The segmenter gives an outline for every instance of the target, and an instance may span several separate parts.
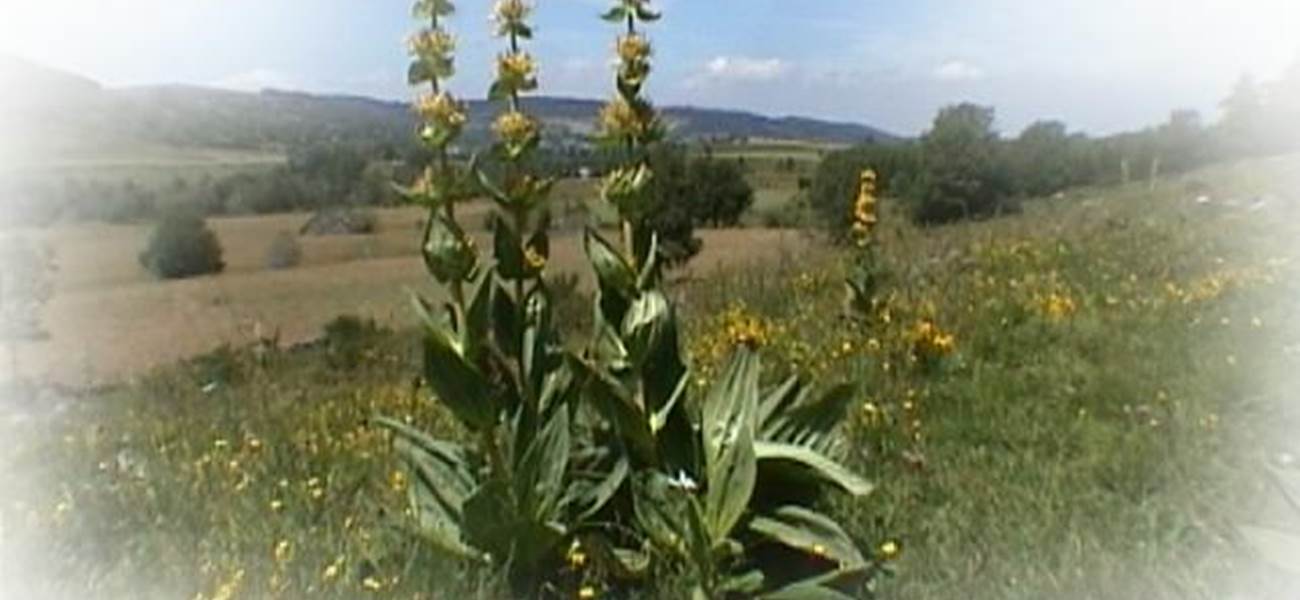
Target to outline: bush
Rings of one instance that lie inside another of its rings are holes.
[[[922,224],[946,223],[962,219],[992,216],[1009,208],[1005,202],[1011,190],[1010,178],[1006,170],[994,125],[994,109],[965,103],[942,109],[935,119],[933,127],[921,140],[925,173],[917,182],[918,188],[912,207],[913,219]]]
[[[184,278],[220,272],[224,267],[221,247],[215,234],[207,226],[203,218],[193,213],[177,211],[167,214],[154,229],[145,250],[139,256],[140,264],[157,277],[163,279]]]
[[[380,339],[391,332],[372,319],[366,319],[353,315],[342,315],[327,323],[323,330],[323,344],[325,351],[327,364],[334,369],[350,370],[356,368],[375,347]]]
[[[731,162],[704,157],[695,159],[690,163],[688,173],[691,196],[690,206],[696,226],[731,227],[738,225],[742,216],[754,203],[754,190],[746,180],[740,168]]]
[[[268,247],[265,260],[266,267],[273,270],[279,270],[292,268],[300,264],[302,256],[302,249],[297,237],[291,233],[282,231],[275,236]]]

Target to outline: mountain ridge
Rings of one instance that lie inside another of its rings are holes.
[[[416,123],[408,102],[380,99],[354,94],[326,94],[270,88],[249,92],[199,85],[177,84],[107,87],[82,76],[43,67],[16,58],[0,59],[0,80],[7,89],[22,90],[0,105],[9,116],[0,115],[0,126],[17,127],[16,136],[32,147],[56,152],[100,147],[108,149],[134,143],[250,148],[279,148],[321,142],[408,144]],[[791,115],[774,117],[737,109],[722,109],[685,105],[660,108],[672,136],[680,140],[753,139],[849,144],[895,140],[898,136],[868,125]],[[544,121],[548,142],[560,146],[587,144],[602,100],[557,96],[530,96],[525,101],[528,110]],[[490,142],[489,125],[498,107],[487,100],[467,100],[471,121],[465,133],[466,146],[480,146]]]

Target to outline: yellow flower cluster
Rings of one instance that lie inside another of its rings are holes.
[[[444,91],[434,94],[427,94],[420,97],[416,105],[416,111],[425,122],[431,125],[448,129],[458,129],[464,125],[468,119],[464,103],[457,100],[450,94]]]
[[[504,35],[524,24],[531,12],[531,7],[523,0],[498,0],[492,11],[492,18],[498,25],[498,35]]]
[[[505,82],[515,89],[525,88],[527,83],[535,76],[536,64],[533,58],[527,52],[511,52],[498,56],[497,67],[497,74],[498,80]]]
[[[544,268],[547,262],[547,258],[542,254],[532,245],[527,245],[524,250],[524,257],[526,265],[531,269],[536,270],[540,270]]]
[[[617,38],[616,51],[621,62],[625,64],[642,63],[648,60],[652,53],[652,48],[650,42],[643,36],[639,34],[634,33]]]
[[[914,358],[921,361],[931,361],[951,355],[956,350],[956,340],[953,334],[945,332],[930,319],[926,318],[918,321],[912,331],[911,338]]]
[[[605,136],[613,138],[635,138],[644,134],[648,125],[638,110],[628,101],[620,95],[603,106],[599,114],[599,127]]]
[[[859,246],[866,246],[870,241],[870,237],[878,221],[877,213],[876,188],[877,176],[874,170],[866,169],[860,174],[858,195],[854,205],[852,219],[852,230],[855,240]]]
[[[456,42],[454,36],[447,32],[440,30],[424,29],[414,34],[408,38],[408,47],[411,53],[417,57],[433,59],[445,59],[456,50]]]
[[[1050,320],[1058,321],[1063,320],[1073,315],[1077,310],[1077,305],[1071,297],[1056,292],[1052,292],[1040,301],[1040,308],[1044,316]]]
[[[526,146],[534,140],[539,133],[539,126],[535,119],[519,111],[509,110],[499,115],[492,125],[492,130],[502,143],[508,147],[519,148]]]

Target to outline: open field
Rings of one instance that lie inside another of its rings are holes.
[[[260,171],[284,164],[284,154],[262,151],[213,148],[141,145],[130,148],[113,148],[90,154],[61,154],[54,157],[43,157],[39,154],[19,157],[0,166],[0,176],[59,185],[68,180],[97,181],[112,184],[132,181],[147,188],[159,188],[177,179],[190,181],[209,176],[215,179],[239,173]]]
[[[766,365],[810,373],[819,383],[863,379],[852,417],[841,427],[843,460],[879,485],[876,494],[857,502],[833,498],[826,505],[861,545],[898,538],[904,551],[879,591],[890,598],[1293,599],[1299,582],[1258,562],[1233,525],[1263,521],[1300,529],[1273,505],[1260,466],[1298,448],[1297,378],[1300,363],[1300,156],[1211,168],[1158,184],[1070,192],[1064,199],[1029,202],[1023,215],[921,230],[886,214],[880,255],[885,273],[873,322],[856,327],[838,318],[843,267],[835,250],[815,248],[753,263],[796,234],[754,230],[714,234],[700,266],[734,265],[709,278],[675,285],[689,323],[685,341],[695,373],[707,378],[727,352],[730,327],[744,321],[761,331]],[[398,333],[359,340],[361,351],[349,362],[321,351],[287,354],[220,353],[77,398],[48,395],[0,418],[0,470],[19,475],[0,492],[0,578],[30,597],[173,598],[285,597],[504,598],[502,583],[487,573],[441,557],[412,533],[388,437],[361,424],[373,414],[394,415],[453,439],[465,435],[443,410],[410,385],[416,368],[412,337]],[[134,286],[168,289],[141,302],[195,300],[194,312],[160,327],[176,345],[220,311],[258,302],[306,312],[328,295],[355,313],[368,300],[401,310],[400,285],[423,282],[411,257],[318,263],[286,274],[259,273],[232,250],[230,275],[164,286],[121,279],[103,291],[104,299]],[[933,370],[910,362],[911,333],[924,317],[953,334],[957,353]],[[379,240],[410,227],[411,215],[386,212]],[[644,598],[680,598],[670,572]],[[227,305],[213,309],[209,301],[223,280],[231,291]],[[70,296],[97,290],[67,274]],[[182,312],[182,305],[157,303],[154,314]],[[576,258],[556,255],[554,265],[576,265]],[[82,310],[100,305],[88,294]]]
[[[304,258],[300,267],[276,272],[265,268],[266,248],[280,231],[296,232],[310,215],[297,214],[209,219],[225,250],[225,273],[183,281],[156,282],[135,259],[146,243],[150,227],[141,225],[78,224],[30,232],[53,247],[58,268],[54,297],[46,309],[51,339],[24,347],[21,359],[26,374],[66,382],[111,381],[225,345],[253,342],[255,331],[267,336],[278,333],[284,345],[315,339],[324,323],[341,314],[359,314],[393,325],[412,324],[406,288],[425,290],[425,275],[418,255],[420,208],[380,209],[374,235],[301,237]],[[690,265],[690,271],[705,273],[720,267],[797,252],[805,245],[801,233],[774,231],[704,231],[705,251]],[[558,235],[552,258],[553,269],[574,272],[582,265],[576,230]],[[483,229],[485,204],[462,207],[465,222],[473,226],[481,249],[491,245]]]

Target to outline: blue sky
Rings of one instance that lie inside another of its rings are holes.
[[[742,108],[772,115],[793,114],[864,122],[909,135],[924,129],[939,106],[967,99],[997,106],[1000,127],[1011,134],[1036,118],[1056,118],[1094,134],[1134,128],[1160,121],[1174,108],[1196,108],[1212,119],[1217,102],[1244,72],[1268,80],[1300,55],[1300,2],[1285,0],[657,0],[667,17],[649,31],[657,47],[657,70],[649,91],[659,103]],[[0,30],[0,51],[89,76],[111,86],[182,83],[249,89],[275,87],[405,99],[403,38],[414,28],[406,0],[45,0],[39,3],[8,0]],[[607,94],[612,28],[594,18],[606,3],[601,0],[536,0],[538,39],[530,48],[541,62],[544,93],[599,98]],[[489,0],[461,0],[452,25],[462,42],[455,88],[465,96],[482,96],[499,43],[488,36]]]

